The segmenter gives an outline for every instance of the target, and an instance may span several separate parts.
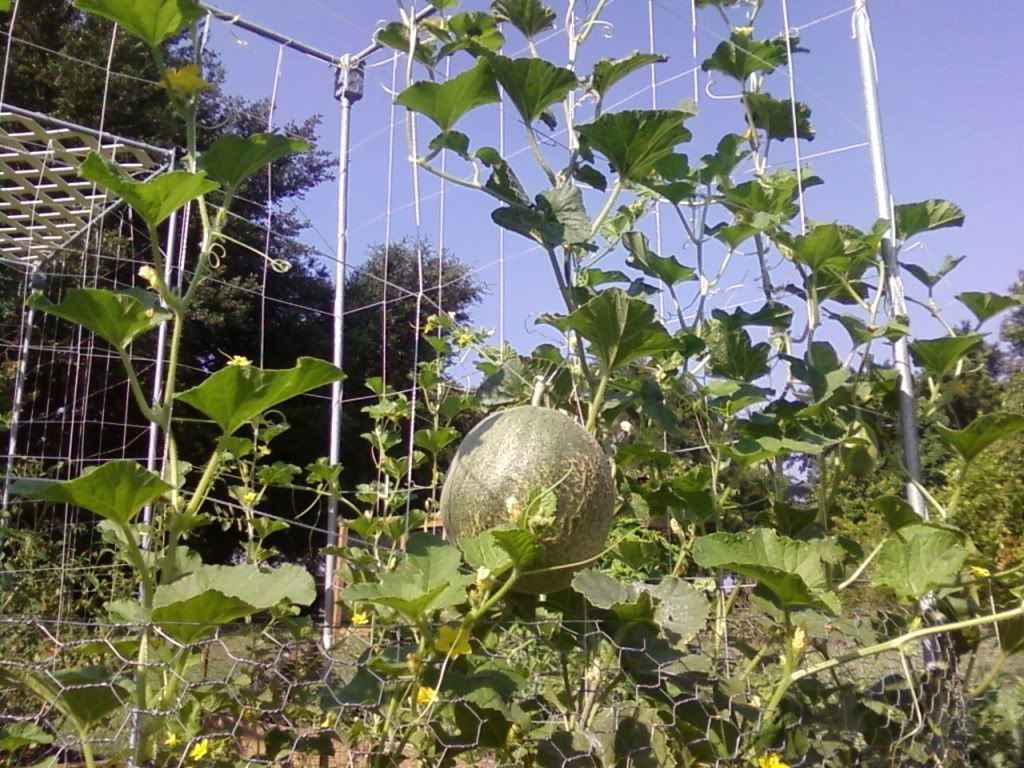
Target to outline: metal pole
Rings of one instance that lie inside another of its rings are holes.
[[[340,103],[340,131],[338,185],[338,210],[336,247],[333,340],[332,362],[340,368],[343,363],[344,302],[348,217],[348,183],[350,156],[350,125],[352,104],[362,98],[364,71],[361,63],[352,64],[346,59],[342,59],[337,74],[335,94]],[[329,650],[333,645],[335,635],[336,609],[335,581],[337,570],[337,556],[328,554],[325,559],[324,586],[324,625],[322,637],[324,648]],[[339,381],[332,384],[331,401],[329,460],[333,467],[340,463],[343,383]],[[328,501],[327,546],[333,547],[338,545],[338,499],[332,496]]]
[[[22,401],[24,397],[24,387],[27,374],[28,357],[31,350],[31,339],[34,323],[34,310],[30,305],[23,317],[22,342],[19,349],[13,396],[11,419],[9,430],[7,458],[2,496],[2,504],[0,504],[0,520],[7,518],[11,484],[13,479]],[[38,267],[34,266],[31,272],[26,275],[25,282],[26,294],[30,291],[41,289],[44,278]]]
[[[889,221],[889,229],[881,244],[887,272],[885,290],[891,315],[907,318],[904,290],[895,248],[896,237],[894,207],[890,191],[880,113],[877,80],[877,67],[871,33],[871,23],[867,7],[867,0],[856,0],[853,15],[854,27],[857,43],[868,133],[868,141],[874,182],[875,200],[878,216]],[[900,424],[904,460],[909,480],[905,491],[908,501],[918,516],[924,519],[928,519],[928,509],[917,485],[921,480],[921,475],[913,375],[907,338],[901,337],[894,342],[894,363],[900,379]]]

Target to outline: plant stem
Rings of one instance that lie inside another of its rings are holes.
[[[603,407],[610,376],[610,371],[602,371],[597,387],[590,405],[586,427],[591,434],[597,434],[598,420]]]
[[[859,578],[881,550],[887,539],[879,543],[857,568],[848,579],[843,582],[837,587],[836,591],[840,592],[851,586]]]
[[[602,208],[592,223],[589,239],[593,240],[600,231],[601,227],[610,214],[623,189],[623,183],[620,176],[614,182]]]

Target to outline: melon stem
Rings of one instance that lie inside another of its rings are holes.
[[[610,377],[610,372],[604,371],[602,374],[592,400],[588,415],[586,427],[590,433],[596,435],[598,418],[604,403],[606,392]]]

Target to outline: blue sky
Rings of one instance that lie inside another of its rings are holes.
[[[933,268],[948,254],[967,254],[969,258],[936,293],[953,320],[965,316],[952,297],[962,290],[1005,290],[1024,263],[1012,226],[1019,216],[1015,180],[1024,170],[1024,153],[1016,136],[1024,117],[1024,93],[1010,59],[1024,22],[1024,2],[964,3],[952,0],[874,0],[871,6],[879,68],[884,126],[894,198],[899,203],[944,196],[967,210],[966,226],[928,236],[904,258]],[[827,183],[806,193],[808,216],[867,227],[875,220],[867,149],[865,123],[855,43],[851,35],[851,0],[789,0],[790,23],[801,28],[801,44],[812,52],[795,60],[797,98],[811,105],[818,138],[800,145],[801,154],[822,154],[808,162]],[[365,99],[353,108],[350,261],[359,264],[369,244],[416,232],[414,196],[402,124],[391,130],[391,60],[382,53],[371,59]],[[580,59],[581,72],[596,59],[648,49],[651,7],[656,50],[671,58],[656,68],[658,105],[668,106],[693,96],[690,2],[680,0],[613,0],[606,15],[610,25],[594,35]],[[490,219],[491,201],[477,192],[448,187],[442,196],[438,179],[420,174],[420,231],[475,267],[490,292],[474,318],[481,326],[498,326],[499,234]],[[323,0],[220,0],[220,7],[325,50],[340,53],[363,49],[380,22],[397,18],[397,3]],[[506,337],[522,349],[555,337],[551,330],[533,325],[538,313],[562,309],[546,260],[528,241],[509,233],[504,240]],[[328,66],[285,51],[279,76],[277,120],[323,113],[323,144],[337,146],[338,118]],[[227,63],[230,89],[254,97],[272,93],[279,46],[214,22],[210,40]],[[711,149],[724,131],[743,129],[736,101],[717,97],[730,95],[729,83],[711,83],[702,73],[693,145],[683,148],[694,158]],[[716,307],[757,304],[756,260],[737,254],[724,274],[714,301]],[[299,205],[316,225],[309,239],[332,253],[336,220],[336,187],[326,184]],[[504,125],[507,153],[534,193],[544,188],[524,147],[523,129],[507,116]],[[642,71],[618,86],[611,98],[621,109],[651,106],[650,74]],[[498,143],[499,114],[490,107],[478,110],[460,126],[474,137],[474,145]],[[698,58],[703,60],[728,33],[717,14],[708,9],[698,14]],[[665,215],[661,250],[692,264],[681,230]],[[782,32],[781,0],[768,0],[757,27],[759,36]],[[558,63],[566,54],[563,34],[542,43],[540,54]],[[773,147],[773,161],[793,165],[793,141]],[[785,74],[775,74],[766,89],[781,98],[789,94]],[[942,331],[926,318],[914,318],[918,335],[939,335]],[[421,145],[433,135],[424,121],[419,129]],[[592,214],[603,200],[596,194],[586,198]],[[506,51],[516,52],[523,41],[510,36]],[[462,8],[485,8],[482,0],[468,0]],[[453,66],[462,68],[469,58],[459,55]],[[912,293],[922,293],[909,278]]]

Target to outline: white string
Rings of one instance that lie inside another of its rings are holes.
[[[388,140],[385,216],[385,230],[383,260],[383,300],[381,304],[381,380],[387,382],[388,342],[387,326],[388,320],[389,261],[392,233],[392,212],[394,177],[395,122],[396,104],[394,99],[390,99]],[[396,90],[397,84],[399,54],[396,50],[392,57],[392,91]]]
[[[795,82],[795,62],[793,56],[791,32],[789,17],[788,0],[781,0],[784,30],[783,37],[784,37],[787,56],[787,75],[793,127],[793,144],[799,208],[801,233],[806,235],[807,229],[807,222],[804,195],[802,162],[801,157]]]
[[[267,194],[266,205],[264,249],[266,256],[262,261],[261,289],[259,331],[259,364],[262,368],[265,363],[265,348],[267,317],[267,305],[266,298],[270,265],[270,257],[273,211],[273,177],[272,164],[268,164],[266,171]],[[279,84],[281,75],[284,47],[279,45],[270,99],[268,106],[266,129],[268,133],[273,132],[274,122],[274,114],[276,110]]]
[[[8,25],[9,32],[5,49],[4,63],[2,75],[0,79],[0,111],[2,111],[5,99],[8,73],[9,73],[12,44],[14,39],[12,34],[16,23],[19,8],[20,0],[14,0],[13,4],[10,11],[10,17]]]
[[[693,68],[693,96],[695,105],[699,105],[700,94],[699,75],[700,62],[698,47],[698,34],[697,9],[696,0],[691,0],[690,4],[691,8],[691,48]]]
[[[655,232],[655,249],[659,254],[663,254],[662,231],[662,213],[660,201],[656,199],[654,206]],[[648,50],[651,55],[656,54],[654,14],[654,0],[648,0]],[[657,109],[658,103],[658,86],[656,68],[658,63],[652,62],[649,67],[651,99],[651,109]],[[665,290],[661,290],[658,295],[659,316],[663,319],[666,315],[665,302]]]
[[[498,234],[498,336],[499,349],[504,349],[505,341],[505,297],[506,285],[505,262],[505,229],[497,226]],[[498,133],[499,153],[503,159],[506,151],[505,141],[505,118],[504,99],[498,103]]]

